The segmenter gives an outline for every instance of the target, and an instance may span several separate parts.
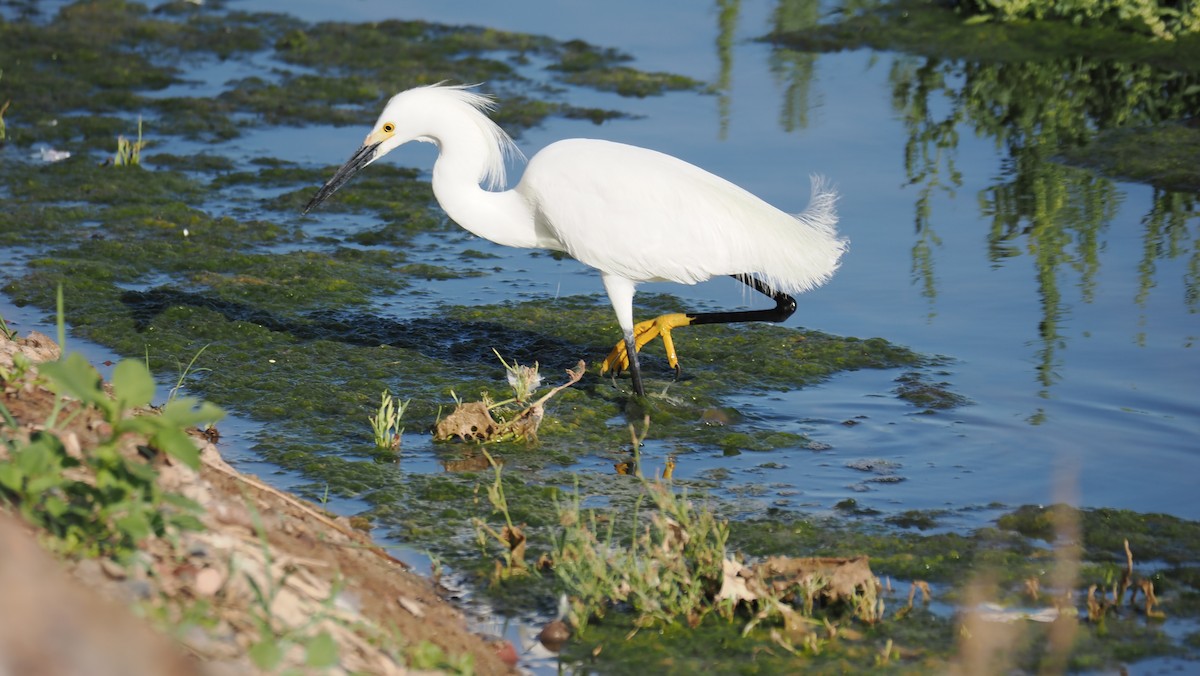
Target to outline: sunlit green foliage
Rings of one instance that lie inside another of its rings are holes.
[[[1077,25],[1114,25],[1150,33],[1159,38],[1171,39],[1177,36],[1200,31],[1200,3],[1188,1],[1174,2],[1167,0],[959,0],[959,5],[984,18],[995,18],[1003,21],[1052,19],[1069,21]]]
[[[157,470],[143,459],[129,454],[133,437],[144,437],[151,447],[195,468],[200,463],[197,447],[185,431],[187,427],[216,421],[223,415],[216,406],[180,398],[162,407],[161,414],[130,415],[131,410],[147,406],[154,396],[155,384],[144,364],[134,360],[121,361],[113,370],[111,399],[103,389],[100,375],[80,354],[72,353],[59,361],[42,364],[40,369],[56,392],[101,411],[110,433],[82,456],[69,452],[60,434],[60,425],[74,415],[63,415],[66,401],[62,399],[43,430],[34,432],[27,441],[9,437],[2,440],[6,458],[0,462],[0,501],[15,508],[24,518],[50,532],[55,547],[68,555],[128,557],[140,542],[151,536],[162,536],[173,529],[198,527],[195,503],[181,496],[166,492],[157,484]]]
[[[570,599],[569,617],[573,625],[582,631],[593,618],[602,618],[612,604],[628,603],[640,624],[668,624],[685,619],[693,623],[718,606],[711,600],[721,584],[730,524],[716,517],[711,508],[693,505],[686,491],[678,492],[669,483],[642,481],[644,496],[649,499],[648,526],[641,523],[641,499],[628,520],[609,518],[606,525],[599,524],[596,511],[581,508],[579,491],[557,506],[562,529],[554,554],[554,571]]]

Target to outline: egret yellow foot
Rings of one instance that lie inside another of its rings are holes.
[[[634,325],[635,349],[640,352],[642,347],[657,337],[662,337],[669,365],[678,372],[679,365],[671,334],[672,329],[690,325],[694,318],[684,313],[670,313]],[[625,342],[623,339],[614,348],[601,365],[601,375],[611,368],[616,374],[629,368],[630,362]]]

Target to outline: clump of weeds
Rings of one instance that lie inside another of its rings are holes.
[[[852,616],[873,624],[882,615],[877,599],[878,586],[864,555],[847,559],[774,557],[752,564],[737,560],[726,549],[731,526],[706,505],[696,506],[685,490],[677,490],[669,480],[647,480],[639,476],[643,487],[630,523],[621,525],[616,518],[603,519],[595,510],[583,510],[578,487],[569,500],[556,505],[562,529],[554,550],[553,569],[568,598],[566,619],[581,635],[591,621],[602,618],[612,609],[626,609],[634,615],[635,628],[671,625],[681,620],[696,628],[709,613],[731,621],[739,615],[748,619],[742,635],[765,623],[783,625],[785,634],[773,629],[772,639],[791,652],[793,640],[816,649],[819,638],[809,629],[826,625],[827,621],[813,619],[815,605],[842,603]],[[628,538],[623,540],[617,530],[629,528]],[[647,499],[651,505],[644,515],[641,506]]]
[[[137,166],[141,164],[141,153],[145,145],[142,136],[142,120],[139,115],[138,122],[137,141],[131,141],[121,134],[117,139],[117,150],[112,160],[113,166]]]
[[[382,451],[398,451],[401,445],[404,428],[401,423],[405,412],[412,400],[401,401],[395,399],[386,389],[381,395],[381,402],[376,414],[368,418],[374,434],[374,440],[376,448]]]
[[[445,418],[437,421],[433,437],[435,441],[446,441],[456,438],[462,441],[485,443],[517,441],[536,442],[538,429],[544,417],[546,402],[563,390],[577,383],[586,372],[586,364],[581,359],[575,368],[566,370],[568,378],[566,382],[553,388],[535,401],[529,401],[542,380],[536,364],[532,367],[507,362],[496,352],[506,370],[508,382],[513,391],[514,397],[498,402],[492,402],[486,393],[481,396],[481,401],[464,403],[456,398],[456,408]]]
[[[492,578],[493,583],[528,574],[528,567],[525,561],[526,543],[527,539],[522,527],[515,525],[510,513],[501,474],[501,466],[486,449],[483,453],[494,473],[494,480],[487,488],[487,496],[494,514],[499,513],[504,517],[505,525],[498,531],[481,518],[473,518],[476,531],[477,541],[486,556],[488,551],[487,545],[489,538],[500,544],[502,548],[501,559],[495,561],[495,568]]]

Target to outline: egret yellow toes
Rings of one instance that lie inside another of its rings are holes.
[[[635,350],[640,351],[642,347],[657,337],[662,337],[669,365],[679,372],[678,361],[671,334],[672,329],[688,326],[694,318],[684,313],[671,313],[638,323],[634,327]],[[601,374],[611,369],[617,374],[629,368],[630,362],[624,340],[618,342],[601,366]]]

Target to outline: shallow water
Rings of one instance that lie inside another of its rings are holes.
[[[749,39],[768,33],[772,2],[743,2],[729,58],[718,58],[718,14],[713,7],[674,2],[645,11],[640,3],[507,6],[466,2],[409,4],[401,17],[390,3],[363,1],[333,13],[322,3],[288,3],[287,11],[307,20],[425,19],[454,24],[480,24],[614,46],[634,54],[637,68],[675,71],[724,85],[717,95],[678,93],[640,100],[569,88],[569,102],[628,110],[638,117],[599,125],[556,119],[518,139],[527,155],[560,137],[591,136],[645,145],[679,156],[739,183],[782,208],[799,211],[806,204],[809,173],[821,173],[838,184],[842,232],[851,239],[851,250],[830,285],[800,297],[800,310],[789,323],[843,335],[882,336],[921,352],[947,356],[944,379],[972,404],[930,416],[887,395],[898,372],[854,372],[808,390],[749,397],[734,404],[743,415],[768,427],[804,433],[825,450],[789,449],[731,457],[698,453],[680,457],[679,476],[697,478],[722,467],[738,483],[762,484],[754,496],[760,503],[827,509],[846,496],[883,511],[1076,500],[1082,505],[1120,507],[1200,519],[1200,504],[1189,495],[1190,478],[1200,466],[1200,407],[1196,402],[1196,339],[1200,326],[1187,265],[1200,234],[1194,209],[1184,222],[1183,245],[1172,254],[1148,234],[1153,189],[1114,181],[1102,201],[1112,214],[1082,224],[1097,239],[1086,277],[1076,267],[1086,255],[1069,247],[1062,262],[1040,276],[1031,235],[1022,233],[1003,242],[1010,250],[1002,257],[988,244],[992,221],[981,204],[989,189],[1014,177],[1002,144],[960,121],[958,143],[937,157],[944,184],[928,190],[928,218],[919,223],[918,204],[932,180],[913,181],[903,162],[909,131],[892,103],[890,72],[913,57],[862,51],[799,57]],[[493,246],[467,235],[432,234],[421,239],[419,260],[439,261],[439,248],[449,242],[496,254],[485,277],[430,282],[420,293],[392,299],[384,311],[399,318],[415,318],[446,301],[469,304],[602,292],[598,278],[576,263]],[[336,164],[356,146],[370,120],[360,129],[267,130],[236,141],[241,151],[312,163]],[[645,285],[645,290],[673,293],[700,307],[739,307],[747,299],[736,282],[716,281],[697,286]],[[406,471],[436,470],[425,439],[406,441]],[[396,152],[389,161],[429,169],[431,147]],[[895,462],[888,481],[850,466],[866,458]],[[953,103],[934,91],[928,104],[934,120],[953,111]],[[280,9],[267,0],[238,4],[254,11]],[[280,152],[298,132],[306,139],[291,154]],[[959,186],[948,180],[947,159],[962,176]],[[932,243],[925,259],[912,254],[922,241]],[[798,82],[806,96],[788,98]],[[346,228],[353,220],[330,215]],[[803,105],[787,114],[792,99]]]

